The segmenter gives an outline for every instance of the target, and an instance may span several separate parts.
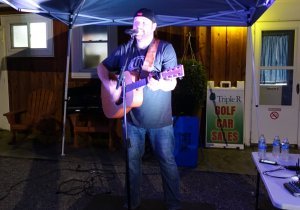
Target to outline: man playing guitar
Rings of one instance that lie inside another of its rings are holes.
[[[173,128],[171,100],[171,91],[175,88],[177,83],[176,78],[177,76],[154,78],[152,72],[162,73],[161,74],[177,67],[177,57],[174,49],[172,45],[165,41],[155,39],[154,35],[157,25],[154,13],[150,10],[144,8],[139,10],[134,14],[133,29],[135,31],[133,44],[126,43],[121,45],[98,66],[97,71],[99,77],[102,83],[102,90],[110,95],[110,99],[105,99],[102,93],[102,103],[109,100],[116,104],[120,99],[122,88],[116,89],[117,85],[117,80],[111,77],[111,73],[118,75],[126,63],[126,73],[129,78],[129,83],[144,79],[147,81],[145,86],[136,90],[142,92],[142,102],[130,109],[127,115],[127,122],[128,139],[130,139],[130,145],[128,151],[130,186],[130,203],[133,209],[137,208],[141,203],[140,188],[141,182],[142,158],[144,151],[146,134],[149,139],[155,156],[159,162],[163,185],[166,207],[170,210],[180,209],[179,175],[173,152],[174,152],[175,142]],[[127,60],[128,52],[132,52]]]

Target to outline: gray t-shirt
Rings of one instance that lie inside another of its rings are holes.
[[[141,106],[136,108],[132,108],[127,115],[128,122],[139,127],[148,128],[158,128],[173,124],[172,123],[171,91],[161,91],[163,90],[154,91],[150,90],[147,86],[144,86],[143,91],[143,102]],[[126,70],[131,71],[143,71],[141,69],[148,49],[140,50],[136,47],[135,42],[132,45],[132,49],[130,46],[130,41],[128,43],[121,45],[108,57],[103,61],[104,66],[111,72],[118,74],[125,64],[128,56],[126,52],[129,52],[128,64]],[[159,73],[165,70],[173,68],[177,66],[177,59],[175,51],[172,45],[165,41],[160,40],[156,54],[156,57],[154,63],[154,71]]]

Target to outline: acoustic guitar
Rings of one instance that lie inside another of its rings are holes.
[[[141,106],[143,102],[143,88],[148,82],[147,78],[137,80],[136,76],[125,70],[124,75],[126,103],[126,113],[128,113],[132,108]],[[107,118],[120,118],[124,116],[124,107],[123,109],[124,104],[122,91],[117,91],[120,93],[115,98],[119,99],[114,99],[107,89],[102,85],[101,88],[101,99],[103,111]],[[182,78],[184,75],[184,70],[183,65],[179,65],[174,68],[161,72],[157,76],[166,80],[174,78]],[[122,88],[124,87],[119,87]]]

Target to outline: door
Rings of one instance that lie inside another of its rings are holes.
[[[251,129],[251,142],[256,144],[260,134],[264,134],[269,145],[273,140],[277,134],[281,138],[287,138],[291,144],[299,144],[299,138],[298,130],[299,126],[299,65],[299,43],[299,29],[300,23],[292,22],[286,23],[263,22],[255,24],[255,68],[256,66],[255,75],[256,91],[253,91],[253,97]]]

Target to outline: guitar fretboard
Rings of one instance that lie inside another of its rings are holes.
[[[124,92],[129,92],[133,90],[146,85],[148,81],[147,82],[147,78],[139,80],[138,81],[130,84],[128,84],[126,86],[126,91]]]
[[[171,69],[167,71],[161,73],[156,77],[160,78],[162,77],[163,79],[180,78],[184,76],[184,72],[183,67],[181,64],[173,69]],[[147,85],[148,81],[147,78],[144,78],[130,84],[127,84],[126,87],[126,93],[143,86]]]

